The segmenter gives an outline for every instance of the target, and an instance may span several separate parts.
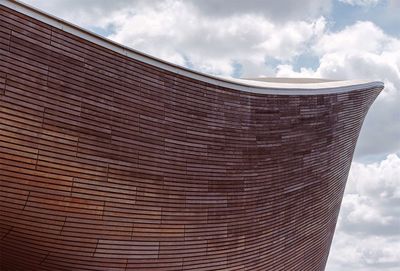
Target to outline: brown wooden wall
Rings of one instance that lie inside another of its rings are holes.
[[[174,270],[243,270],[247,271],[284,270],[324,270],[354,148],[364,116],[381,89],[369,89],[340,94],[295,96],[253,94],[224,88],[180,76],[126,57],[1,6],[0,14],[0,270]]]

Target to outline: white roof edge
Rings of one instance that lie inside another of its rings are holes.
[[[212,84],[237,90],[255,93],[264,94],[295,95],[309,95],[324,94],[341,93],[364,89],[377,88],[384,88],[384,83],[380,81],[356,80],[349,80],[299,84],[293,83],[269,82],[230,78],[224,78],[195,71],[189,69],[178,65],[173,64],[122,45],[64,20],[56,17],[29,5],[13,0],[0,0],[0,4],[12,9],[67,32],[126,56],[171,72]]]

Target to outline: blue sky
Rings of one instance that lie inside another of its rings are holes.
[[[25,2],[132,48],[202,72],[225,76],[240,77],[274,76],[289,77],[319,77],[337,79],[366,79],[383,81],[386,87],[369,111],[359,138],[326,271],[398,271],[400,264],[400,18],[400,0],[230,0],[228,5],[226,0],[84,0],[22,0]]]
[[[329,17],[335,22],[331,29],[335,30],[339,30],[347,25],[353,24],[357,21],[370,21],[374,23],[378,26],[382,28],[387,33],[396,37],[400,37],[400,31],[399,27],[400,21],[400,16],[398,16],[398,12],[400,12],[400,2],[392,1],[385,0],[383,1],[377,1],[376,4],[372,5],[361,6],[357,5],[349,5],[343,2],[337,1],[334,2],[332,12]]]

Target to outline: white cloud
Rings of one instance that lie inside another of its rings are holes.
[[[387,158],[379,163],[366,164],[358,163],[353,163],[349,178],[349,185],[347,189],[348,194],[356,193],[360,193],[369,197],[374,195],[383,201],[388,200],[400,200],[400,157],[395,154],[389,154]]]
[[[378,4],[380,2],[382,2],[382,0],[339,0],[339,2],[341,2],[354,6],[363,6],[365,7],[370,6],[374,6]]]
[[[306,20],[319,17],[329,12],[331,8],[332,0],[282,0],[278,1],[272,0],[249,0],[245,1],[241,0],[211,0],[204,1],[190,0],[175,0],[188,6],[192,6],[202,16],[222,18],[245,14],[250,14],[262,16],[276,22],[283,22],[297,20]],[[72,21],[80,25],[91,26],[98,24],[103,18],[115,11],[127,8],[132,9],[145,6],[149,7],[168,2],[168,0],[87,0],[83,1],[79,0],[53,0],[49,1],[41,0],[24,0],[22,1],[47,11],[53,14]]]
[[[382,52],[383,46],[385,46],[384,42],[391,41],[390,37],[386,36],[383,31],[372,23],[373,22],[358,22],[353,25],[349,26],[338,32],[334,33],[328,33],[321,38],[314,47],[315,51],[320,55],[328,53],[345,52],[353,52],[357,51],[368,52],[376,52],[374,53]]]
[[[114,33],[109,38],[137,49],[177,64],[191,66],[198,70],[209,73],[224,75],[233,75],[235,68],[235,63],[240,63],[243,72],[248,74],[247,68],[254,71],[254,67],[260,68],[259,74],[264,74],[270,70],[265,64],[266,58],[273,58],[282,61],[290,61],[305,50],[309,42],[323,33],[325,26],[325,20],[321,18],[311,21],[288,22],[278,25],[272,21],[260,15],[240,14],[222,17],[206,17],[193,6],[181,1],[164,1],[151,6],[138,7],[134,10],[125,9],[108,17],[108,24],[113,25]]]
[[[275,22],[280,22],[302,20],[313,18],[317,18],[324,14],[330,12],[332,0],[282,0],[278,1],[274,0],[249,0],[245,1],[241,0],[209,0],[205,1],[189,0],[194,5],[205,15],[210,16],[216,16],[220,17],[241,14],[257,14],[267,18]]]
[[[331,250],[326,269],[326,271],[397,271],[400,264],[400,237],[379,237],[366,235],[362,237],[356,236],[339,231],[335,234],[333,246]]]
[[[358,163],[353,163],[341,209],[338,225],[328,263],[327,271],[374,271],[381,270],[396,271],[400,265],[400,156],[392,154],[379,163],[366,164]]]

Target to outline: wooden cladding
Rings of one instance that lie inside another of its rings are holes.
[[[346,93],[321,95],[271,95],[255,94],[228,89],[175,74],[124,56],[2,6],[0,12],[0,270],[149,270],[165,271],[188,270],[252,270],[324,270],[355,145],[364,116],[381,89],[368,89]]]

